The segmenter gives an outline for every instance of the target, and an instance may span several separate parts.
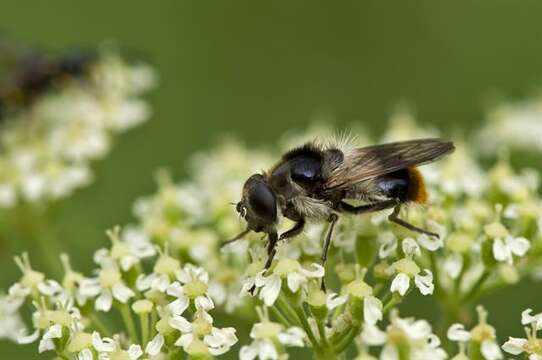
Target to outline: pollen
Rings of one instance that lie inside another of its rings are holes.
[[[409,199],[417,203],[422,204],[426,204],[428,197],[428,195],[424,179],[422,173],[416,168],[413,167],[408,169],[408,171],[410,178],[410,183],[411,181],[409,192]]]

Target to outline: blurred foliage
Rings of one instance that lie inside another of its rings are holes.
[[[3,0],[0,9],[0,28],[3,33],[25,42],[51,48],[95,46],[108,39],[148,59],[161,74],[160,88],[151,95],[156,114],[150,122],[124,136],[109,157],[97,165],[97,182],[56,207],[54,231],[82,270],[88,271],[91,266],[91,254],[96,247],[107,242],[104,230],[118,223],[126,223],[131,217],[131,203],[137,197],[153,190],[152,171],[161,165],[171,168],[177,179],[185,174],[184,160],[192,152],[209,146],[224,132],[234,133],[251,144],[270,143],[286,130],[303,128],[316,113],[331,113],[339,126],[357,121],[374,124],[374,132],[381,130],[391,109],[398,100],[405,100],[414,105],[421,123],[432,123],[448,131],[465,131],[483,118],[486,104],[503,95],[514,98],[526,96],[540,84],[542,68],[542,27],[538,26],[542,3],[536,0],[422,1],[345,1],[333,4],[316,1],[281,1],[265,2],[243,1],[106,1],[76,2],[63,0],[51,2]],[[529,305],[536,305],[536,289],[530,284],[523,284],[489,300],[487,304],[490,312],[505,301],[508,310],[493,317],[493,323],[502,333],[515,334],[517,313]],[[22,250],[21,242],[2,236],[0,281],[4,287],[19,276],[11,257]],[[2,354],[23,359],[37,359],[34,349],[16,349],[14,345],[0,344]],[[407,304],[404,314],[427,308],[428,299],[418,298]]]

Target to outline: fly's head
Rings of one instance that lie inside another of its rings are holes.
[[[264,177],[259,174],[254,174],[246,181],[243,187],[242,197],[241,201],[237,203],[236,208],[237,212],[247,221],[247,229],[257,232],[267,232],[275,227],[278,218],[277,199],[275,194]]]

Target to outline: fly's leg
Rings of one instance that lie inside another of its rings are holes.
[[[290,229],[281,234],[279,238],[279,241],[294,237],[300,234],[303,230],[305,223],[305,219],[302,218],[302,219],[295,223],[295,225]]]
[[[328,251],[332,240],[332,236],[334,229],[335,226],[339,218],[337,214],[331,214],[328,221],[330,222],[329,228],[326,235],[323,252],[322,251],[321,263],[324,268],[326,263]],[[324,292],[326,290],[325,279],[325,274],[322,280],[321,284],[321,288]]]
[[[246,230],[237,235],[233,238],[229,240],[222,242],[220,245],[221,248],[242,238],[251,231],[248,229],[246,229]]]
[[[374,212],[392,208],[398,204],[397,200],[387,200],[378,202],[366,205],[354,206],[342,201],[338,205],[337,210],[343,212],[354,214],[360,214]]]
[[[388,219],[392,222],[404,227],[412,231],[424,234],[438,238],[439,238],[439,235],[435,233],[426,230],[409,223],[406,221],[398,217],[400,211],[401,205],[399,204],[394,208],[393,213],[389,215]]]
[[[267,253],[268,257],[264,267],[264,274],[271,267],[272,263],[273,260],[276,253],[276,245],[278,241],[278,236],[276,232],[272,232],[268,234],[269,240],[267,246]],[[256,288],[256,287],[255,283],[249,290],[249,294],[253,295]]]

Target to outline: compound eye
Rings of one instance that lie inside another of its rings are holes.
[[[268,185],[262,182],[257,182],[252,188],[250,192],[248,197],[250,205],[251,210],[261,219],[271,223],[276,221],[277,217],[277,208],[276,199],[274,194],[271,190]]]

